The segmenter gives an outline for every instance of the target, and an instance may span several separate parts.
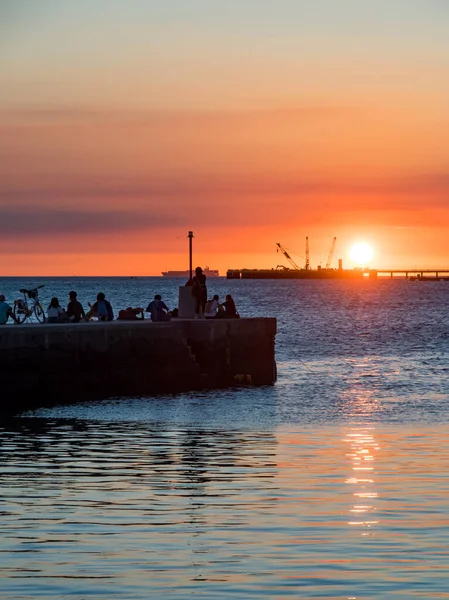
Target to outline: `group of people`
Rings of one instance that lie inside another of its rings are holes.
[[[69,299],[66,309],[62,308],[57,297],[52,298],[47,309],[47,323],[76,323],[93,320],[106,321],[114,321],[114,314],[112,306],[103,292],[98,293],[95,301],[91,306],[90,302],[87,313],[77,298],[77,292],[73,290],[69,292]],[[239,314],[232,296],[227,293],[225,302],[220,302],[217,293],[208,301],[207,294],[206,277],[201,267],[196,267],[195,276],[187,282],[186,286],[191,286],[193,295],[195,299],[195,318],[238,318]],[[145,318],[144,312],[149,313],[152,322],[164,322],[178,316],[178,312],[176,308],[170,311],[160,294],[156,294],[145,310],[140,307],[129,307],[119,311],[117,320],[136,320]],[[6,324],[9,318],[18,322],[10,305],[6,302],[5,295],[0,293],[0,324]]]
[[[207,291],[206,276],[200,266],[195,269],[195,276],[185,284],[192,287],[192,294],[195,299],[195,318],[240,318],[234,300],[230,294],[226,294],[226,300],[220,304],[219,297],[216,293],[211,299],[207,299]]]
[[[120,311],[118,317],[119,320],[133,320],[144,319],[144,312],[150,313],[150,317],[153,322],[160,322],[169,321],[173,315],[175,317],[175,311],[170,311],[162,298],[160,294],[156,294],[153,300],[148,305],[145,311],[140,307],[135,308],[129,307]]]
[[[53,323],[70,322],[77,323],[83,321],[87,321],[95,319],[103,321],[113,321],[114,315],[111,304],[106,298],[104,293],[101,292],[97,294],[96,302],[92,305],[89,303],[90,310],[86,312],[77,298],[77,292],[73,290],[69,292],[69,301],[66,310],[62,308],[57,297],[52,298],[47,309],[47,323]]]
[[[106,299],[105,294],[101,292],[97,294],[96,302],[92,306],[89,302],[89,311],[85,312],[83,306],[77,299],[77,294],[74,290],[69,293],[69,302],[66,309],[62,308],[57,297],[52,298],[47,310],[47,322],[52,323],[90,321],[92,320],[105,321],[114,321],[114,313],[111,303]],[[144,312],[150,312],[152,321],[167,321],[171,317],[167,306],[162,300],[161,295],[156,295],[145,311],[140,307],[134,308],[130,307],[120,310],[117,319],[120,320],[133,320],[144,319]]]
[[[218,295],[214,295],[212,299],[207,301],[205,305],[204,312],[204,316],[206,319],[217,318],[239,318],[239,314],[236,309],[236,306],[234,300],[230,294],[227,294],[224,302],[220,303]]]
[[[77,299],[77,294],[74,290],[69,293],[69,302],[66,309],[61,308],[57,297],[52,298],[47,310],[47,322],[52,323],[89,321],[93,320],[106,321],[110,321],[114,320],[114,314],[111,303],[105,298],[105,294],[101,292],[97,294],[97,301],[93,304],[89,304],[90,310],[85,312],[82,305]],[[117,320],[135,320],[144,319],[144,312],[150,313],[152,321],[169,321],[172,315],[171,313],[159,294],[156,294],[153,301],[150,302],[145,311],[140,307],[128,307],[119,311]]]

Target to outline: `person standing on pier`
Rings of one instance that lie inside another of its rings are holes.
[[[204,316],[206,301],[207,303],[207,295],[206,276],[200,266],[195,269],[195,275],[192,279],[192,293],[195,298],[196,302],[195,309],[195,317],[200,318]]]

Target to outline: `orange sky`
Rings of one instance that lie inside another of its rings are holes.
[[[25,1],[9,2],[2,8],[0,53],[5,93],[0,94],[0,235],[15,260],[1,262],[0,275],[152,275],[166,269],[188,268],[187,230],[195,231],[194,263],[217,268],[272,268],[281,262],[274,243],[281,242],[302,265],[306,235],[309,239],[312,267],[325,263],[334,236],[338,237],[333,266],[339,257],[352,268],[349,251],[354,242],[365,241],[375,248],[372,266],[380,268],[449,267],[448,237],[449,145],[449,84],[443,75],[449,63],[449,47],[445,44],[449,10],[435,0],[427,4],[398,0],[394,8],[382,0],[372,9],[352,0],[338,13],[330,0],[319,0],[315,9],[300,1],[280,0],[276,10],[266,2],[230,3],[227,8],[197,0],[161,3],[139,0],[109,4],[106,17],[102,0],[79,4],[42,2],[31,10]]]

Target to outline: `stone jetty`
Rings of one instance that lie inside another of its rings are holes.
[[[137,396],[221,388],[236,385],[272,385],[276,380],[275,347],[276,318],[242,318],[238,319],[175,319],[166,323],[154,323],[149,320],[103,322],[71,324],[43,324],[8,325],[0,327],[0,374],[3,415],[39,407],[97,399],[126,396]]]

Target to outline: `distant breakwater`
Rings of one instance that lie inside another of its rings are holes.
[[[3,326],[0,331],[0,377],[2,384],[2,414],[13,414],[37,407],[114,397],[174,393],[239,385],[272,385],[276,380],[275,347],[276,318],[243,318],[239,319],[207,320],[175,319],[167,323],[154,323],[150,321],[65,324],[40,324]]]

